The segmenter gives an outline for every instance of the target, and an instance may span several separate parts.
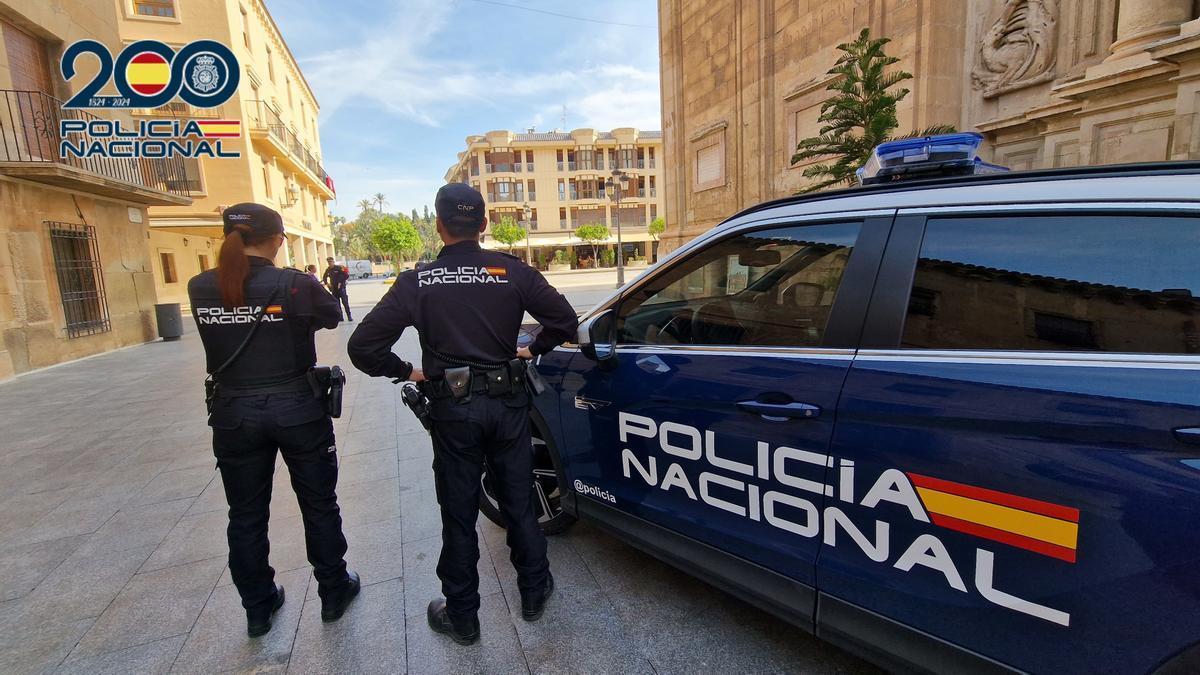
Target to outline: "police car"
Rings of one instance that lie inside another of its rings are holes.
[[[578,340],[542,356],[537,366],[551,388],[536,403],[537,492],[547,532],[582,518],[817,635],[896,669],[1097,672],[1197,671],[1200,652],[1200,162],[1185,162],[1003,173],[977,159],[975,133],[885,143],[861,171],[862,187],[772,201],[742,212],[675,252],[591,311],[581,322]],[[499,521],[485,481],[484,513]]]

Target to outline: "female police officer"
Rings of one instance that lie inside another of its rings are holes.
[[[347,549],[335,492],[338,471],[333,426],[322,399],[315,395],[307,374],[316,362],[314,336],[317,329],[337,327],[339,314],[336,302],[313,278],[297,270],[276,268],[271,262],[286,239],[280,214],[266,206],[243,202],[223,212],[225,237],[216,268],[190,279],[188,288],[192,309],[206,353],[213,446],[229,506],[229,568],[247,614],[249,636],[256,637],[270,631],[272,615],[284,602],[284,589],[274,583],[274,571],[268,563],[268,519],[276,451],[280,451],[289,470],[303,518],[308,557],[319,585],[323,621],[338,620],[360,589],[359,577],[347,570],[344,555]]]

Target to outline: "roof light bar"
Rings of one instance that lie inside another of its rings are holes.
[[[891,141],[877,145],[866,163],[856,171],[860,185],[867,185],[947,175],[971,175],[1004,172],[1009,168],[985,162],[978,157],[978,149],[983,139],[982,135],[974,132],[956,133]]]

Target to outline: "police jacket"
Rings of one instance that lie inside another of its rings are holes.
[[[203,272],[189,280],[188,291],[193,315],[206,352],[207,372],[212,373],[232,355],[249,332],[260,309],[266,306],[261,325],[243,352],[231,366],[214,378],[221,384],[238,387],[249,387],[276,384],[301,376],[316,363],[314,332],[322,328],[334,328],[340,322],[337,301],[310,276],[298,270],[276,267],[265,258],[249,257],[250,269],[246,284],[246,305],[230,308],[223,307],[215,269]]]
[[[348,268],[336,264],[328,267],[321,278],[328,283],[331,290],[337,290],[343,287],[346,283],[349,277]]]
[[[407,379],[413,367],[390,350],[406,328],[415,325],[423,345],[423,369],[427,378],[442,377],[445,368],[456,365],[435,356],[432,352],[466,361],[500,363],[514,358],[519,330],[526,311],[544,326],[529,348],[534,355],[544,353],[574,336],[578,316],[567,300],[547,282],[541,273],[508,254],[483,250],[476,241],[466,241],[443,247],[436,260],[400,274],[390,290],[358,326],[348,342],[348,352],[353,364],[368,375]]]

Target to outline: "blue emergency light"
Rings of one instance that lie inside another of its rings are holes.
[[[877,146],[865,164],[855,172],[861,185],[867,185],[939,176],[966,175],[1005,172],[1008,168],[982,161],[978,156],[978,149],[983,139],[982,135],[974,132],[956,133],[890,141]]]

